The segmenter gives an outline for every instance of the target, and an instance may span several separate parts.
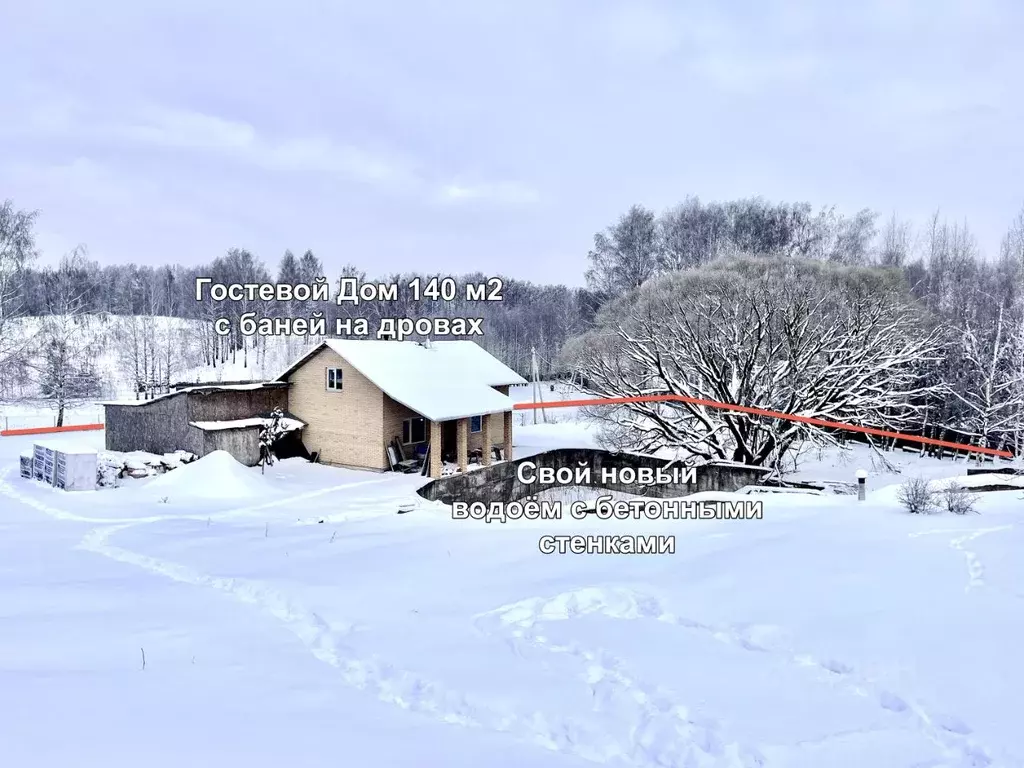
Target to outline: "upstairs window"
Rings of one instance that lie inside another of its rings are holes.
[[[343,383],[343,370],[340,368],[326,368],[326,389],[329,391],[341,391]]]
[[[472,416],[470,419],[470,433],[478,433],[482,431],[482,416]]]

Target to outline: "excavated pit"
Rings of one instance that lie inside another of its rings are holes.
[[[457,501],[469,503],[512,502],[569,487],[580,489],[585,488],[627,495],[654,498],[676,498],[704,491],[735,491],[745,486],[759,484],[769,473],[769,469],[730,463],[713,463],[696,467],[693,481],[646,485],[635,483],[608,482],[603,479],[604,470],[612,470],[615,476],[624,469],[661,471],[667,473],[679,468],[678,462],[642,455],[593,449],[574,448],[552,450],[434,480],[418,489],[419,495],[428,500],[451,504]],[[568,484],[557,482],[525,482],[519,478],[519,467],[525,462],[533,462],[538,468],[589,468],[589,481]]]

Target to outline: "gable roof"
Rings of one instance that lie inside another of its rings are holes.
[[[284,381],[314,355],[329,347],[391,398],[432,421],[440,421],[512,410],[513,401],[493,387],[527,383],[524,379],[471,340],[431,342],[427,345],[409,341],[329,339],[316,347],[289,367],[277,380]]]

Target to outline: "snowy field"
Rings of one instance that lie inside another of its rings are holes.
[[[42,400],[13,403],[0,403],[0,429],[13,429],[51,427],[56,425],[57,411],[51,402]],[[104,422],[104,408],[97,403],[85,403],[66,407],[64,415],[64,425],[96,424]]]
[[[18,477],[17,458],[32,438],[0,440],[0,750],[4,766],[116,766],[326,766],[352,768],[538,768],[594,765],[693,768],[1020,768],[1024,763],[1024,656],[1024,575],[1021,491],[983,494],[976,516],[908,516],[894,500],[900,476],[872,474],[868,502],[841,496],[766,496],[763,520],[488,524],[452,520],[434,504],[398,516],[422,478],[341,470],[290,460],[261,471],[208,459],[114,490],[69,495]],[[675,534],[677,553],[655,557],[540,555],[536,540],[545,532]],[[567,422],[517,429],[517,454],[588,440],[588,430]],[[962,474],[964,466],[896,453],[904,473],[935,478]],[[820,456],[804,472],[847,479],[869,458]],[[75,438],[103,445],[100,431]]]

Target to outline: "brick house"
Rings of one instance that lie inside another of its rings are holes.
[[[289,412],[306,423],[302,439],[308,450],[318,452],[322,463],[383,471],[391,468],[387,445],[397,438],[405,455],[427,455],[430,477],[441,477],[443,462],[450,462],[463,472],[473,457],[486,465],[493,461],[495,447],[506,460],[512,453],[512,401],[508,395],[510,385],[525,384],[525,380],[474,342],[465,340],[417,343],[412,341],[327,339],[288,368],[277,380],[289,384]]]

